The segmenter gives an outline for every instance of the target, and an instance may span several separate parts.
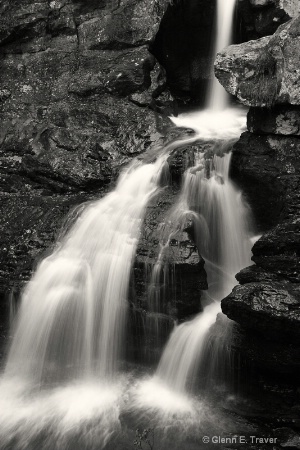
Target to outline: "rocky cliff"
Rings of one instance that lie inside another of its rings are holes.
[[[0,135],[0,183],[1,213],[0,288],[2,292],[19,285],[30,276],[33,263],[52,243],[68,211],[83,201],[100,195],[115,178],[121,167],[150,146],[160,144],[163,140],[164,119],[152,110],[160,108],[159,97],[165,90],[165,74],[147,48],[155,35],[167,5],[165,1],[111,0],[90,1],[69,0],[45,1],[24,0],[0,2],[0,68],[1,72],[0,103],[1,130]]]
[[[236,344],[247,363],[255,370],[258,377],[263,373],[268,373],[269,379],[289,375],[284,379],[292,384],[298,382],[300,343],[300,280],[299,276],[300,258],[299,248],[300,204],[299,190],[300,176],[299,156],[300,152],[299,127],[300,83],[299,61],[300,41],[300,16],[281,26],[273,36],[230,47],[218,55],[215,68],[217,77],[227,90],[238,97],[241,102],[250,107],[248,115],[248,132],[244,133],[234,148],[232,163],[232,178],[241,185],[255,213],[260,232],[262,236],[253,247],[253,260],[255,264],[242,271],[236,276],[240,283],[227,298],[222,301],[222,309],[225,314],[239,324],[236,328],[236,336],[243,335],[242,340],[236,339]]]

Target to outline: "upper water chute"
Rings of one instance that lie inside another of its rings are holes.
[[[215,323],[217,314],[221,312],[221,300],[230,293],[236,283],[235,276],[237,272],[251,263],[251,248],[250,231],[251,221],[248,208],[243,202],[241,193],[229,179],[230,153],[222,157],[214,156],[211,162],[205,160],[205,154],[201,155],[194,168],[190,169],[186,172],[183,188],[189,207],[198,215],[198,219],[194,220],[194,232],[197,245],[206,262],[206,269],[209,289],[204,296],[204,310],[192,320],[182,324],[175,328],[164,351],[156,373],[158,378],[175,391],[184,393],[198,370],[201,360],[207,352],[206,345],[210,327]],[[190,114],[185,114],[172,119],[176,125],[193,128],[196,132],[199,140],[211,142],[211,152],[215,152],[218,147],[213,142],[218,141],[226,142],[227,147],[238,138],[245,126],[245,114],[237,108],[229,108],[229,96],[214,76],[209,87],[205,110]],[[217,0],[217,19],[216,36],[214,52],[215,54],[231,43],[232,27],[236,0]],[[207,171],[207,163],[211,164]],[[209,355],[213,360],[215,355]]]
[[[217,19],[216,36],[214,50],[214,56],[224,48],[231,44],[234,12],[235,8],[236,0],[217,0]],[[207,100],[206,104],[206,108],[215,112],[224,110],[228,105],[229,96],[216,78],[213,75],[209,88]]]

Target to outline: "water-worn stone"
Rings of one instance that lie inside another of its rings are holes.
[[[253,252],[253,261],[260,267],[269,272],[280,276],[292,282],[299,283],[300,281],[300,218],[298,213],[296,215],[284,221],[263,235],[262,238],[257,241],[252,250]]]
[[[300,343],[300,292],[299,285],[290,284],[284,287],[278,282],[262,282],[258,283],[248,283],[244,285],[235,287],[232,293],[223,300],[222,305],[222,310],[230,319],[235,320],[245,328],[253,330],[258,330],[261,334],[266,335],[276,341],[291,341],[291,339]]]
[[[300,107],[298,106],[278,105],[273,108],[250,108],[247,117],[247,126],[249,131],[256,134],[274,134],[288,136],[300,136]]]
[[[0,186],[2,231],[0,258],[2,269],[0,276],[1,291],[5,291],[15,284],[17,288],[28,278],[34,261],[38,260],[53,240],[62,222],[63,214],[75,205],[87,199],[99,197],[115,179],[121,168],[135,156],[142,153],[150,146],[160,145],[163,141],[163,128],[168,122],[148,108],[141,107],[129,99],[129,95],[147,93],[150,99],[149,106],[155,109],[166,84],[156,79],[164,75],[154,58],[147,50],[147,46],[156,33],[161,18],[167,6],[164,1],[113,0],[87,1],[65,0],[41,1],[25,0],[21,2],[4,0],[0,7],[0,66],[1,74],[0,97]]]
[[[166,314],[176,319],[183,320],[190,316],[197,314],[201,309],[201,291],[207,288],[206,273],[204,269],[204,261],[199,254],[196,246],[188,232],[184,229],[176,231],[177,225],[169,223],[169,214],[179,194],[178,189],[174,186],[166,189],[153,200],[148,207],[137,251],[134,269],[136,300],[136,304],[141,308],[147,311]],[[164,230],[169,230],[162,241]],[[153,270],[156,265],[157,271],[156,278]]]
[[[281,26],[273,36],[229,47],[218,54],[215,64],[215,73],[221,83],[229,93],[236,96],[242,103],[248,106],[256,106],[263,107],[278,104],[300,105],[300,72],[298,68],[298,61],[300,57],[300,16]]]

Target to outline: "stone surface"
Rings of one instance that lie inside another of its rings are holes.
[[[290,137],[275,135],[258,136],[246,131],[235,145],[231,162],[231,176],[242,188],[254,212],[258,229],[258,231],[266,230],[275,225],[286,217],[292,216],[299,210],[299,184],[300,180],[299,175],[300,141],[298,137]]]
[[[239,0],[237,3],[236,27],[235,34],[237,38],[234,42],[243,42],[271,35],[276,31],[278,27],[292,18],[296,17],[300,12],[298,0]]]
[[[168,167],[166,167],[165,180],[169,185],[164,187],[162,191],[152,200],[148,207],[137,251],[134,270],[135,286],[138,307],[153,313],[166,314],[174,319],[184,320],[198,313],[201,309],[201,290],[207,289],[206,273],[204,269],[204,261],[199,255],[198,250],[191,237],[192,219],[188,217],[181,219],[173,214],[174,207],[179,195],[183,172],[194,163],[194,146],[180,149],[168,159]],[[153,277],[155,267],[157,272]]]
[[[207,84],[207,80],[211,78],[213,63],[211,52],[211,45],[215,6],[214,2],[206,0],[177,0],[169,3],[169,6],[159,28],[159,30],[151,46],[151,51],[166,70],[168,84],[173,94],[177,97],[185,101],[202,101],[205,96],[205,91]]]
[[[242,103],[248,106],[256,106],[263,107],[278,104],[300,105],[300,72],[298,66],[298,62],[300,55],[300,16],[279,27],[273,36],[229,47],[218,54],[215,64],[215,73],[221,83],[229,93],[236,96]]]
[[[222,305],[223,312],[231,319],[236,321],[245,328],[249,329],[253,332],[254,330],[272,340],[286,342],[296,342],[300,345],[300,329],[299,325],[300,321],[300,292],[299,285],[295,284],[290,284],[283,287],[280,282],[270,282],[248,283],[244,285],[235,287],[232,293],[223,300]]]
[[[258,234],[264,233],[252,248],[254,265],[242,270],[236,277],[240,284],[222,302],[223,312],[236,322],[232,343],[238,359],[249,374],[249,378],[276,385],[280,395],[285,395],[282,385],[297,385],[298,379],[300,344],[299,326],[300,316],[299,266],[300,178],[299,153],[300,149],[299,128],[300,82],[298,66],[299,50],[300,21],[299,17],[278,29],[273,36],[226,49],[218,58],[216,70],[221,82],[244,103],[251,106],[248,115],[248,132],[243,134],[234,147],[231,172],[233,178],[243,189],[245,195],[253,210],[256,220]],[[259,11],[268,6],[256,5]]]
[[[273,108],[250,108],[249,110],[247,119],[249,131],[256,134],[274,134],[288,136],[300,136],[300,107],[298,106],[278,105]]]
[[[131,311],[131,322],[133,341],[130,345],[138,356],[139,360],[158,363],[164,345],[165,345],[175,323],[184,321],[199,313],[202,309],[201,302],[202,291],[207,289],[207,280],[204,261],[199,254],[192,236],[192,217],[186,217],[182,219],[172,212],[179,196],[183,173],[189,167],[194,166],[194,156],[195,146],[191,145],[183,148],[179,148],[169,157],[161,179],[161,190],[151,201],[147,209],[136,254],[132,275],[130,299]]]
[[[2,267],[0,282],[2,292],[10,289],[15,284],[17,290],[29,276],[34,261],[38,261],[45,250],[53,241],[63,221],[63,216],[74,206],[86,200],[100,197],[115,180],[121,168],[135,156],[143,153],[151,146],[161,145],[168,121],[155,113],[153,109],[163,110],[166,98],[164,73],[146,47],[155,34],[166,6],[164,1],[113,0],[85,1],[65,0],[43,1],[25,0],[21,2],[4,0],[0,7],[0,66],[1,74],[0,97],[0,185],[2,234],[1,239],[0,260]],[[148,97],[147,107],[133,101],[132,95]]]

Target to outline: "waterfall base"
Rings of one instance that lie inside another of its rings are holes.
[[[0,383],[0,435],[1,449],[26,450],[83,450],[132,450],[143,434],[143,430],[149,431],[154,450],[204,450],[208,448],[225,449],[236,449],[237,438],[242,435],[247,441],[247,450],[257,450],[258,446],[251,441],[251,436],[267,436],[285,443],[287,438],[287,431],[273,430],[272,425],[276,404],[268,399],[269,413],[262,406],[264,399],[259,402],[243,398],[228,391],[222,386],[215,386],[209,395],[203,392],[200,397],[176,394],[158,380],[141,377],[137,378],[136,373],[123,376],[113,383],[101,383],[95,380],[87,380],[37,392],[30,386],[17,379]],[[260,426],[248,420],[251,416],[264,418],[264,426]],[[212,447],[207,446],[205,437],[209,437]]]

